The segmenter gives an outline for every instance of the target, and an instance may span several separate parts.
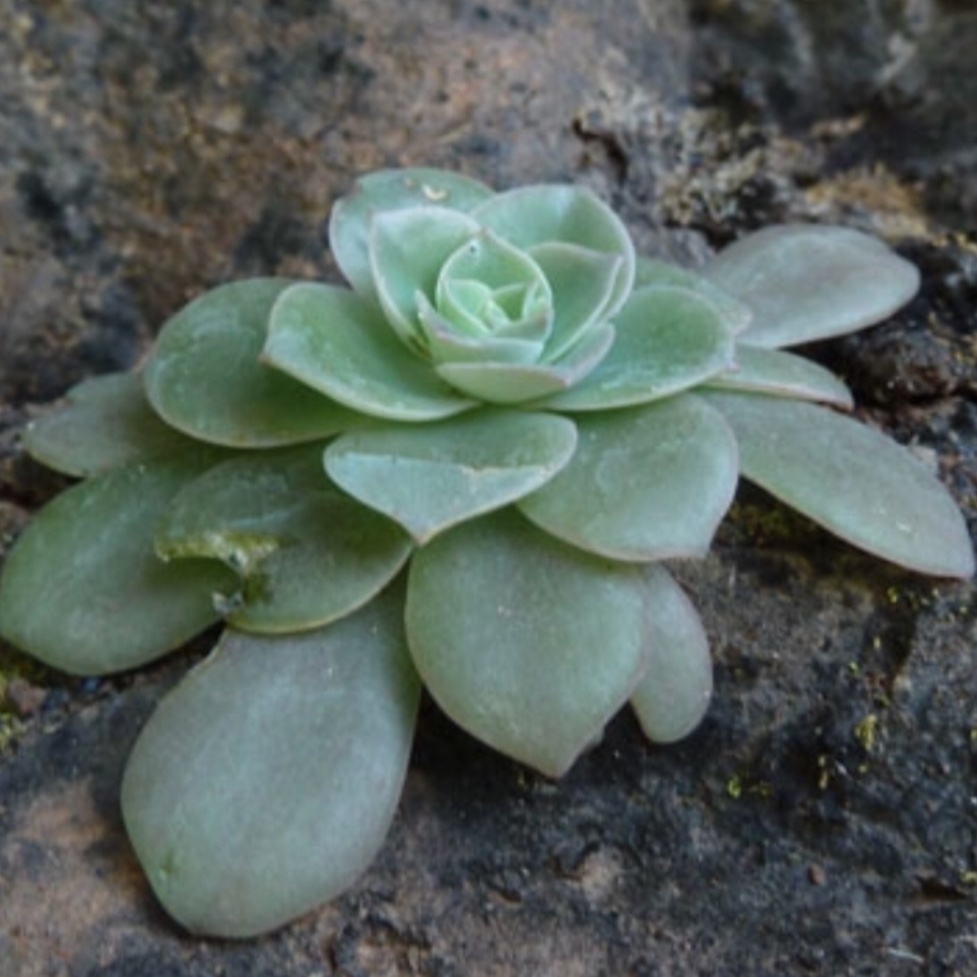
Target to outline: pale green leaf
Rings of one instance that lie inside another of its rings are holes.
[[[631,698],[631,704],[646,736],[653,742],[670,743],[684,738],[698,726],[708,707],[712,691],[712,665],[707,638],[698,614],[685,593],[664,568],[656,564],[650,564],[644,569],[649,590],[650,660],[645,674]]]
[[[555,317],[545,356],[546,361],[557,360],[571,350],[574,344],[605,315],[624,259],[618,255],[601,253],[570,244],[550,243],[534,246],[529,252],[542,269],[552,291]]]
[[[461,297],[461,302],[473,316],[479,333],[492,333],[502,328],[519,325],[523,320],[536,321],[542,314],[549,315],[552,305],[552,292],[540,266],[527,252],[515,247],[488,230],[483,229],[470,238],[441,265],[435,292],[438,307],[445,311],[443,303],[451,293],[452,286],[466,285],[468,298]],[[455,308],[459,305],[459,295],[455,292]]]
[[[436,207],[417,207],[397,210],[380,214],[372,222],[369,239],[369,253],[374,284],[380,304],[392,328],[409,348],[419,350],[418,293],[431,301],[435,296],[440,273],[450,257],[479,234],[479,224],[460,212]]]
[[[248,631],[276,633],[314,628],[344,616],[366,603],[392,579],[410,555],[410,541],[398,526],[339,492],[329,482],[322,468],[322,446],[303,446],[233,459],[212,469],[183,489],[168,509],[157,533],[157,550],[164,558],[207,557],[222,560],[241,577],[239,586],[224,594],[222,605],[228,622]]]
[[[646,288],[635,292],[614,320],[617,336],[611,350],[588,376],[570,389],[548,398],[543,405],[556,409],[574,411],[598,411],[647,403],[698,385],[728,367],[733,362],[733,337],[725,320],[709,299],[682,288],[665,286]]]
[[[742,338],[753,345],[767,347],[789,346],[855,331],[887,318],[914,296],[919,286],[919,271],[877,239],[849,228],[813,225],[787,225],[768,228],[746,236],[721,252],[702,272],[713,283],[750,307],[754,317]]]
[[[620,258],[621,264],[605,306],[601,309],[597,318],[610,318],[623,304],[631,290],[635,271],[635,254],[629,233],[619,217],[587,188],[571,185],[536,185],[519,188],[494,195],[472,210],[472,217],[515,246],[528,250],[542,244],[559,243],[574,245]]]
[[[351,192],[337,201],[332,210],[329,227],[330,245],[339,268],[355,290],[368,299],[376,300],[369,256],[370,225],[376,215],[398,209],[432,206],[466,212],[494,194],[486,185],[457,173],[427,168],[378,170],[359,179]]]
[[[349,434],[332,443],[326,451],[326,470],[337,484],[365,504],[384,513],[404,526],[421,544],[448,527],[513,501],[544,484],[569,460],[577,440],[572,421],[554,415],[485,409],[453,419],[422,425],[391,425]]]
[[[191,932],[240,939],[272,930],[346,890],[367,868],[384,841],[396,809],[407,768],[420,689],[403,640],[401,598],[381,597],[357,614],[327,628],[298,635],[265,638],[227,631],[215,652],[163,699],[141,734],[129,758],[122,784],[122,811],[130,838],[153,888],[166,910]]]
[[[534,315],[516,319],[494,315],[491,327],[487,327],[485,320],[475,311],[491,290],[477,281],[460,279],[445,282],[444,290],[437,300],[441,303],[439,314],[455,328],[460,336],[483,340],[489,336],[505,340],[522,340],[541,345],[549,335],[552,323],[552,315],[547,291],[542,291],[544,301],[539,304]],[[513,295],[522,287],[511,284],[499,290],[510,303]],[[418,307],[423,310],[425,302],[419,295]]]
[[[491,403],[512,404],[540,398],[570,388],[594,370],[612,347],[615,335],[613,327],[606,323],[598,323],[583,336],[562,359],[552,363],[522,364],[498,363],[443,363],[436,367],[437,374],[461,392]]]
[[[680,287],[701,295],[712,303],[723,318],[733,335],[740,335],[749,325],[753,315],[750,308],[712,283],[706,278],[689,269],[659,260],[638,256],[637,260],[634,290],[655,286]]]
[[[630,696],[644,672],[648,643],[646,595],[641,568],[596,558],[548,537],[507,509],[458,526],[433,541],[413,558],[409,577],[406,620],[411,653],[426,686],[443,710],[458,724],[488,745],[553,777],[561,776],[585,748],[599,737],[607,721]]]
[[[145,387],[151,405],[167,423],[196,439],[231,447],[258,448],[322,439],[347,428],[353,420],[350,412],[259,362],[272,304],[289,282],[275,279],[254,279],[221,286],[200,296],[165,323],[145,369]]]
[[[527,320],[499,330],[493,334],[472,335],[474,331],[464,331],[434,308],[422,294],[418,292],[417,303],[423,344],[432,361],[439,362],[488,362],[530,364],[539,359],[544,347],[544,341],[549,331],[546,319]],[[530,336],[535,330],[539,337]]]
[[[162,421],[147,402],[141,377],[131,373],[113,373],[90,378],[78,384],[67,393],[65,403],[53,412],[33,421],[24,433],[23,443],[27,451],[36,459],[49,467],[76,477],[87,477],[130,462],[149,460],[192,447],[193,442]]]
[[[846,385],[832,372],[809,360],[786,351],[738,344],[735,350],[735,364],[706,382],[705,386],[719,389],[736,390],[824,402],[847,409],[853,406],[852,395]]]
[[[722,412],[739,442],[742,475],[855,546],[910,569],[929,574],[965,578],[974,573],[974,554],[966,523],[948,491],[929,470],[906,449],[875,430],[824,407],[782,398],[759,395],[710,393],[704,396]]]
[[[340,403],[368,415],[403,421],[425,421],[451,416],[469,408],[471,404],[440,380],[427,362],[410,352],[398,339],[378,309],[349,290],[323,284],[301,283],[288,289],[274,306],[263,360]]]
[[[39,513],[7,556],[0,585],[0,631],[7,640],[49,665],[72,674],[95,675],[130,669],[164,655],[218,620],[212,594],[233,584],[233,574],[213,560],[191,560],[174,567],[157,558],[153,544],[154,527],[176,491],[216,459],[210,451],[193,457],[135,464],[115,469],[66,490]]]
[[[541,489],[523,498],[517,505],[531,520],[548,532],[584,549],[616,559],[634,561],[648,561],[680,556],[701,556],[708,550],[713,534],[732,501],[738,476],[736,441],[719,413],[693,395],[681,395],[641,407],[578,417],[578,447],[571,461]]]

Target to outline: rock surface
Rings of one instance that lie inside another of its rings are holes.
[[[977,514],[974,304],[977,286],[974,80],[970,67],[977,14],[951,0],[823,5],[811,0],[565,0],[432,0],[422,5],[383,0],[179,0],[166,4],[0,0],[0,545],[6,545],[61,482],[22,457],[16,439],[24,422],[84,375],[136,365],[162,321],[189,297],[224,279],[257,274],[332,275],[322,232],[331,201],[360,171],[394,165],[448,165],[499,186],[566,179],[589,184],[623,213],[641,249],[693,262],[748,228],[795,218],[843,222],[880,234],[922,266],[924,291],[892,324],[812,351],[848,378],[866,416],[933,459],[972,521]],[[381,858],[349,894],[273,937],[236,945],[186,938],[157,908],[125,840],[116,801],[126,751],[158,698],[206,643],[142,674],[98,682],[66,680],[0,648],[0,969],[11,977],[279,977],[454,975],[967,975],[977,972],[977,649],[973,585],[922,581],[854,553],[755,493],[744,492],[710,559],[675,568],[704,614],[718,665],[715,703],[702,729],[680,746],[651,749],[625,714],[561,783],[550,783],[478,746],[427,706],[399,819]]]

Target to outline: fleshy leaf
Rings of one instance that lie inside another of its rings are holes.
[[[489,335],[482,320],[471,311],[479,299],[485,296],[485,286],[473,280],[449,281],[438,299],[441,304],[440,315],[446,322],[450,322],[460,337],[467,337],[483,340]],[[534,317],[505,321],[497,317],[491,332],[492,337],[507,340],[521,340],[541,345],[548,337],[552,323],[551,310],[546,302],[541,304]],[[419,295],[418,308],[424,310],[425,302]],[[514,289],[502,291],[518,291],[519,285]]]
[[[651,402],[697,385],[727,368],[733,360],[733,337],[723,317],[708,299],[682,288],[653,287],[634,292],[624,308],[614,319],[617,337],[610,351],[588,376],[570,389],[548,398],[542,405],[556,409],[574,411],[599,411]]]
[[[913,297],[919,286],[919,271],[877,239],[848,228],[813,225],[787,225],[768,228],[746,236],[721,252],[702,272],[716,285],[748,305],[753,310],[753,320],[741,338],[752,345],[767,347],[789,346],[855,331],[887,318]]]
[[[322,469],[322,447],[317,445],[266,452],[228,461],[207,472],[176,495],[157,531],[157,550],[163,558],[207,557],[222,560],[240,576],[240,587],[225,593],[221,603],[229,623],[248,631],[275,633],[310,629],[341,618],[369,601],[392,579],[410,555],[410,540],[395,524],[348,498],[330,485]]]
[[[434,206],[467,212],[494,194],[486,185],[456,173],[426,168],[377,171],[360,178],[351,193],[339,199],[332,209],[329,227],[330,245],[340,270],[357,293],[368,299],[376,300],[369,256],[369,238],[371,222],[376,215],[395,210],[425,206]]]
[[[141,377],[131,373],[113,373],[89,378],[68,391],[64,406],[30,423],[24,435],[24,447],[34,458],[49,467],[76,477],[86,477],[132,462],[149,460],[188,448],[194,443],[162,421],[147,402]]]
[[[133,464],[115,469],[68,489],[45,507],[32,522],[7,557],[0,587],[0,634],[46,664],[72,674],[93,675],[120,671],[144,664],[176,648],[217,620],[212,593],[233,584],[233,574],[215,561],[191,560],[176,567],[157,559],[153,545],[153,529],[174,493],[216,459],[212,452],[196,453],[196,457]]]
[[[462,398],[436,376],[428,363],[404,348],[378,309],[349,290],[323,284],[306,283],[295,285],[284,292],[272,311],[268,337],[262,357],[268,363],[335,400],[365,414],[401,421],[426,421],[452,416],[472,406],[470,401]]]
[[[606,323],[599,323],[582,337],[561,360],[550,364],[542,363],[524,365],[504,363],[443,363],[436,367],[437,374],[464,393],[491,403],[502,404],[519,403],[571,388],[596,367],[612,347],[615,334],[613,327]]]
[[[433,307],[423,295],[418,293],[417,300],[421,329],[424,345],[432,361],[477,362],[534,363],[539,357],[543,348],[543,341],[548,330],[544,321],[535,327],[540,334],[539,338],[523,338],[520,334],[531,333],[534,325],[530,322],[519,323],[510,330],[492,335],[473,336],[460,330]]]
[[[635,253],[627,228],[613,211],[589,190],[574,185],[538,185],[519,188],[494,195],[472,211],[472,216],[516,247],[528,250],[540,244],[565,243],[620,257],[621,263],[606,304],[600,311],[598,318],[610,318],[622,305],[632,289],[635,269]]]
[[[634,288],[636,291],[647,287],[679,287],[699,294],[710,301],[717,309],[734,335],[740,335],[749,325],[753,315],[749,307],[692,270],[666,262],[639,256],[637,260]]]
[[[640,568],[601,559],[568,546],[538,531],[508,508],[454,528],[419,551],[412,562],[409,578],[406,619],[410,650],[426,686],[440,706],[458,724],[490,746],[555,778],[563,774],[583,749],[598,739],[607,721],[629,697],[645,670],[648,635],[646,596]]]
[[[327,628],[301,634],[275,637],[226,632],[215,652],[163,699],[134,745],[122,783],[122,813],[134,847],[155,892],[169,913],[191,931],[218,937],[247,938],[273,929],[346,890],[367,867],[381,846],[394,815],[407,769],[420,688],[407,653],[402,628],[402,603],[399,595],[380,597],[362,611]]]
[[[646,673],[631,698],[631,704],[646,736],[653,742],[670,743],[682,739],[696,728],[707,710],[712,691],[712,665],[707,638],[698,614],[683,590],[661,565],[650,564],[644,569],[649,590],[649,615],[651,624],[650,659]]]
[[[196,439],[231,447],[260,448],[317,440],[347,429],[354,419],[350,412],[259,362],[272,304],[289,282],[275,279],[254,279],[221,286],[197,298],[168,321],[161,332],[144,374],[147,395],[154,409],[169,424]]]
[[[337,484],[365,504],[384,513],[404,526],[420,544],[448,527],[513,501],[544,484],[568,461],[576,443],[576,430],[571,420],[553,415],[485,409],[457,418],[418,426],[392,425],[346,435],[331,444],[325,453],[326,469]]]
[[[536,246],[529,251],[541,268],[552,290],[555,317],[545,356],[546,361],[556,360],[565,355],[573,346],[600,318],[610,302],[614,287],[623,262],[620,256],[601,253],[570,244],[551,243]]]
[[[418,331],[418,292],[430,300],[434,295],[442,267],[456,251],[479,234],[479,225],[464,214],[444,208],[416,207],[380,214],[372,222],[369,240],[369,252],[374,284],[380,304],[392,328],[406,345],[416,352],[420,350]]]
[[[681,395],[643,407],[578,417],[578,447],[571,461],[540,490],[522,499],[517,506],[534,522],[549,533],[586,550],[619,560],[648,561],[680,556],[700,556],[707,551],[716,528],[731,503],[738,477],[736,442],[719,413],[693,395]]]
[[[966,578],[974,573],[974,555],[965,520],[947,490],[929,470],[906,449],[877,431],[826,408],[782,398],[748,394],[704,394],[723,414],[739,442],[742,475],[850,543],[873,554],[922,573]]]
[[[541,267],[529,254],[513,246],[489,231],[483,229],[453,253],[441,267],[435,292],[438,308],[449,317],[456,312],[463,313],[460,320],[468,328],[475,325],[475,335],[493,335],[503,329],[521,330],[542,320],[548,326],[552,319],[552,292]]]
[[[705,386],[719,389],[736,390],[824,402],[847,409],[853,406],[853,398],[847,386],[832,372],[809,360],[785,351],[738,344],[735,351],[735,365],[707,381]]]

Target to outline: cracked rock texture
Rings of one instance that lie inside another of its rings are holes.
[[[879,234],[922,267],[923,292],[889,325],[809,350],[853,385],[862,416],[920,450],[938,469],[972,521],[977,515],[977,417],[974,301],[977,296],[977,84],[972,67],[977,11],[958,0],[616,0],[483,0],[172,0],[0,0],[0,553],[63,482],[22,456],[17,437],[24,424],[82,376],[137,365],[162,321],[191,296],[225,279],[260,274],[326,278],[334,273],[323,235],[330,204],[365,169],[422,164],[453,167],[499,186],[568,179],[588,184],[620,210],[642,249],[693,263],[746,230],[786,219],[842,222]],[[699,732],[678,747],[650,748],[626,714],[561,783],[550,783],[480,747],[426,705],[399,819],[377,863],[347,895],[275,935],[233,945],[185,937],[156,906],[128,847],[116,805],[120,768],[143,720],[206,642],[138,675],[99,681],[68,680],[0,647],[0,971],[12,977],[394,977],[873,975],[944,977],[977,974],[977,651],[974,586],[916,578],[851,551],[756,492],[743,492],[709,559],[675,569],[703,612],[718,663],[715,703]]]

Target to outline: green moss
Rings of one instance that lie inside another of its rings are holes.
[[[755,546],[762,546],[774,545],[787,542],[795,542],[805,527],[805,523],[785,507],[774,503],[763,505],[746,502],[736,501],[729,511],[727,519],[744,533]]]
[[[4,754],[10,745],[11,745],[19,738],[23,731],[23,722],[12,715],[0,712],[0,755]]]
[[[772,795],[772,786],[768,781],[734,775],[727,781],[726,788],[727,795],[736,801],[744,797],[751,797],[763,799],[769,799]]]
[[[874,713],[870,713],[856,724],[854,731],[856,737],[867,752],[872,752],[875,746],[878,727],[879,717]]]
[[[42,665],[23,655],[0,648],[0,756],[24,733],[25,724],[8,697],[8,689],[12,680],[19,679],[44,688],[50,685],[51,672]]]

